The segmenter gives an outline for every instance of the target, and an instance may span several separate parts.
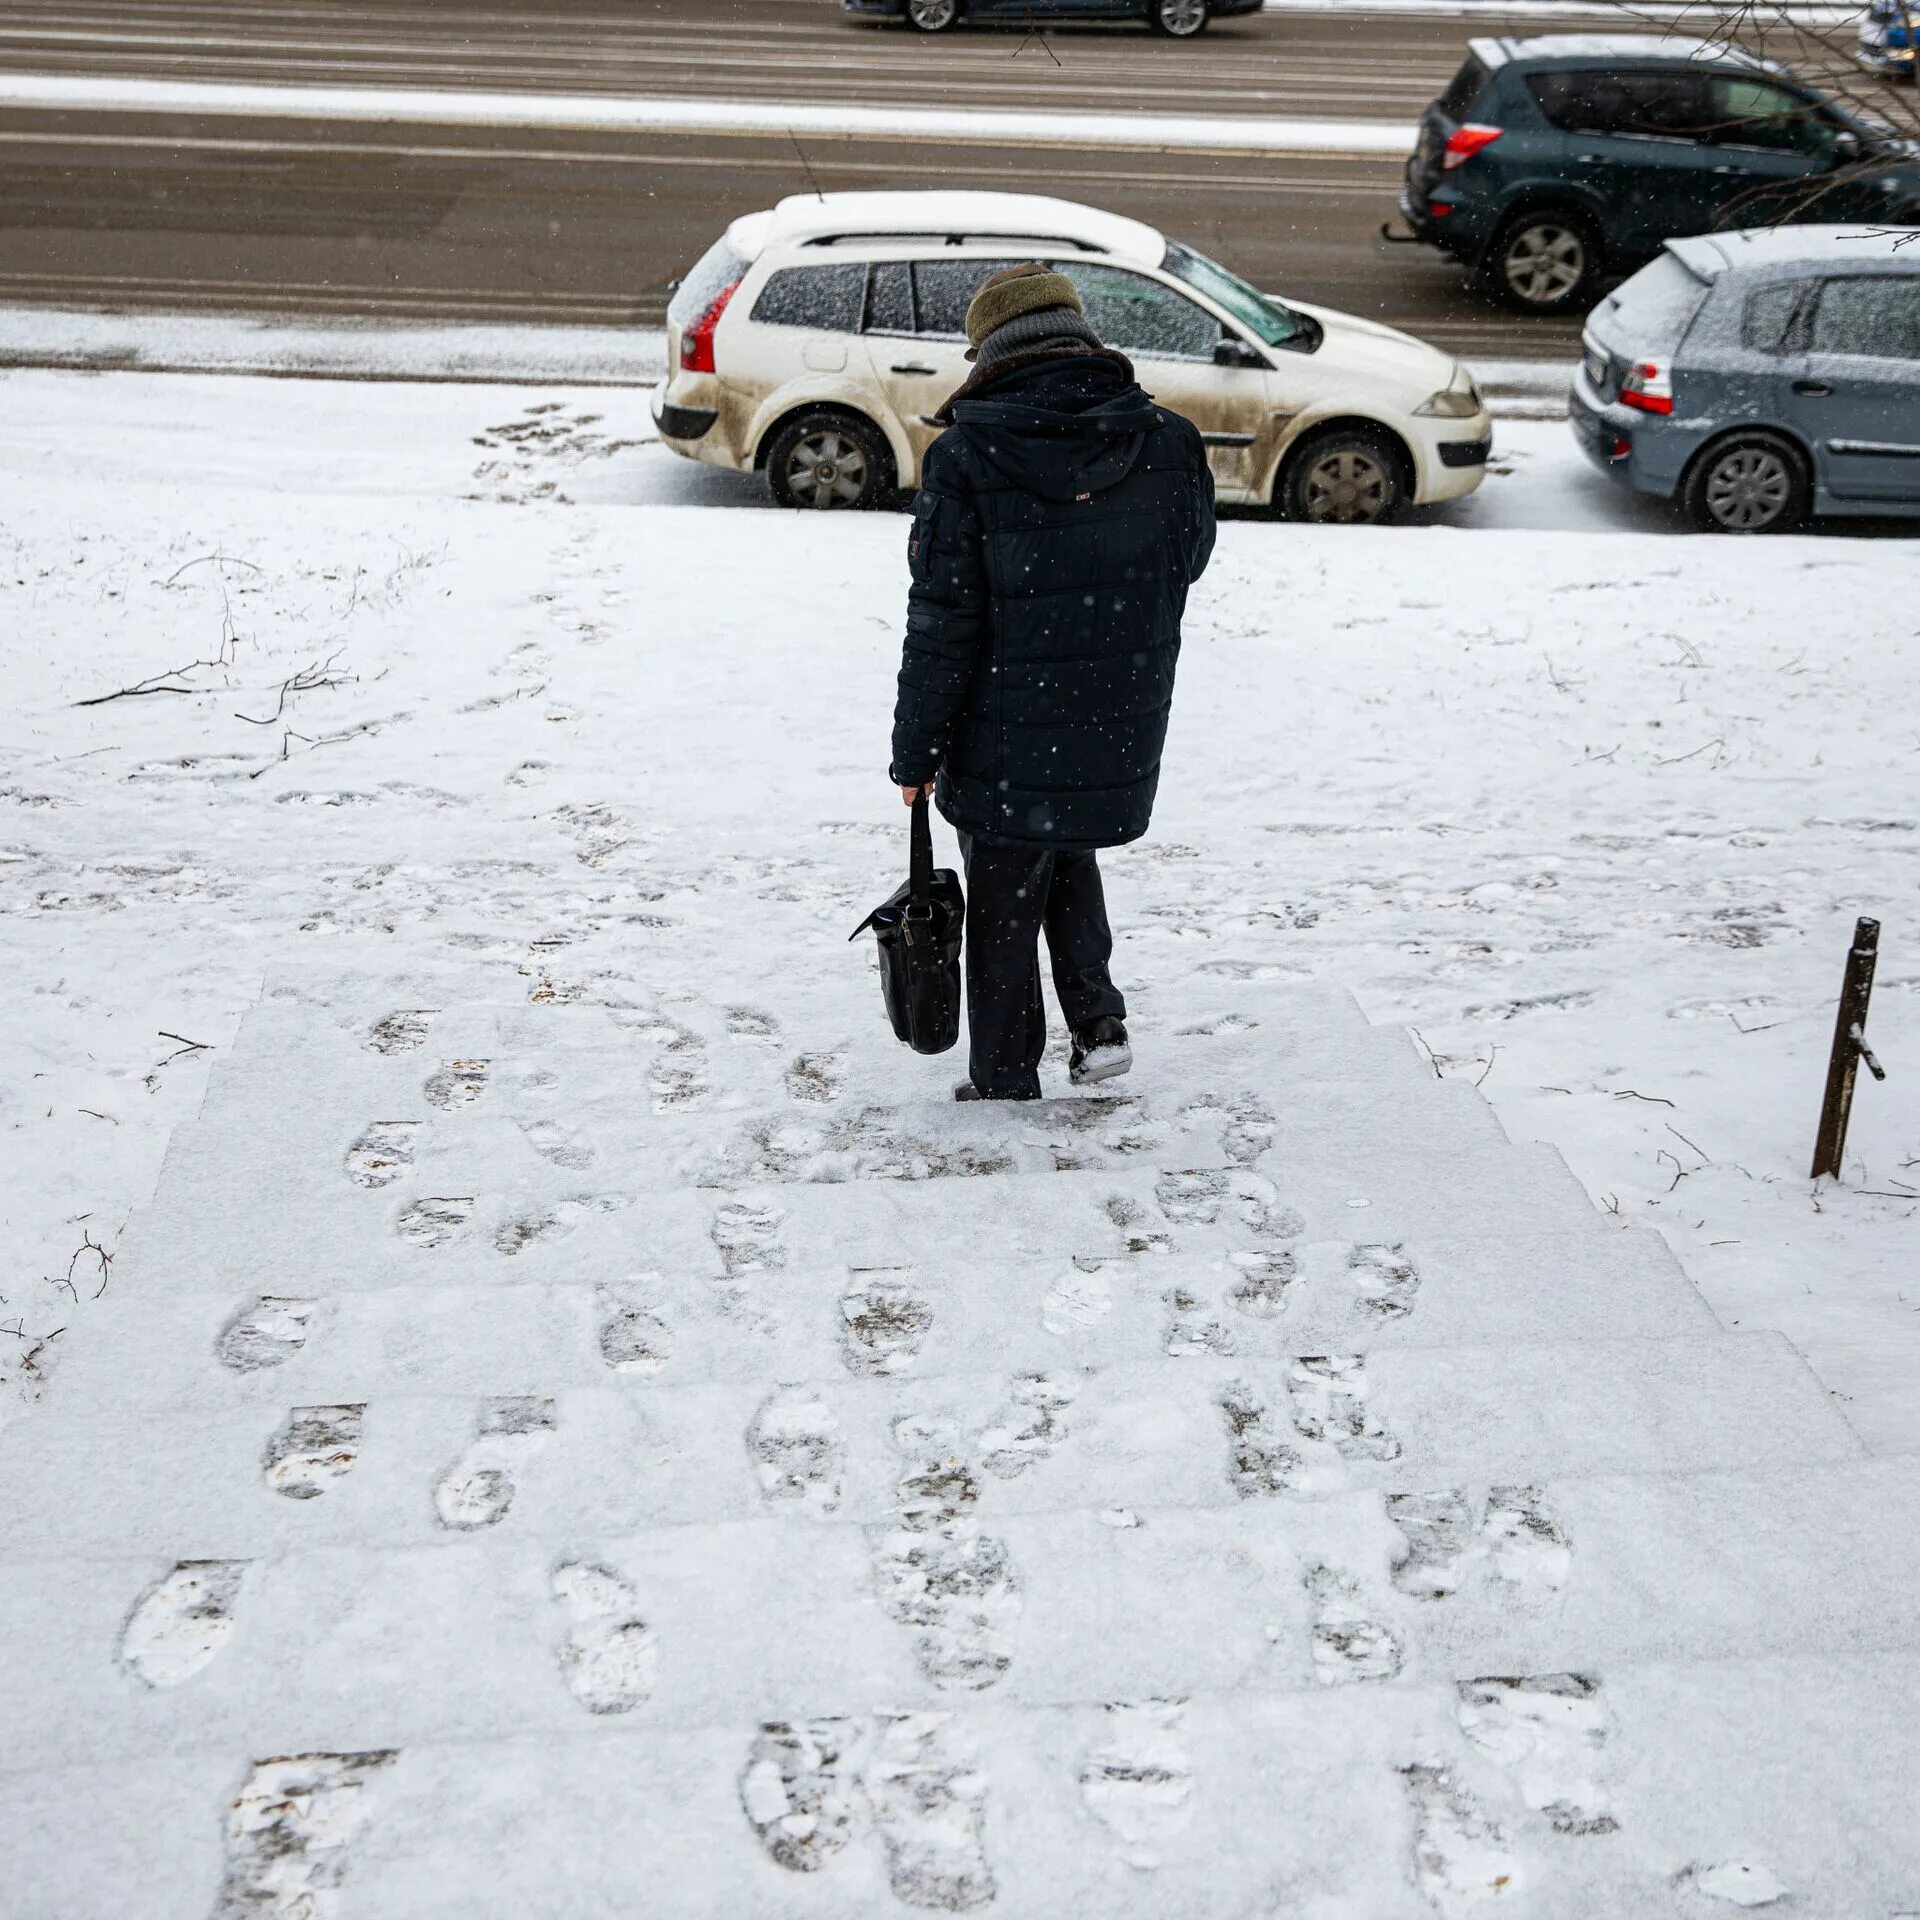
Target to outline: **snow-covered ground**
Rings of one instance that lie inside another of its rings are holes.
[[[0,637],[10,701],[0,735],[0,920],[11,1016],[0,1035],[5,1152],[0,1363],[13,1393],[56,1395],[123,1227],[270,969],[311,960],[376,979],[439,961],[512,962],[531,996],[598,998],[605,981],[638,971],[660,989],[739,969],[740,889],[779,888],[831,949],[900,863],[900,811],[883,773],[905,568],[900,520],[752,514],[758,487],[681,464],[651,442],[636,393],[14,372],[0,379]],[[1110,865],[1144,1085],[1178,1029],[1255,1004],[1269,981],[1347,981],[1375,1019],[1413,1025],[1443,1074],[1479,1083],[1514,1137],[1555,1142],[1601,1205],[1660,1226],[1728,1327],[1783,1329],[1875,1447],[1920,1445],[1920,1306],[1911,1259],[1920,1185],[1920,808],[1920,563],[1908,540],[1818,536],[1745,543],[1679,535],[1584,471],[1554,423],[1511,423],[1483,495],[1430,525],[1360,532],[1234,522],[1194,603],[1155,835]],[[1856,913],[1886,924],[1873,1036],[1892,1078],[1861,1087],[1846,1185],[1814,1190],[1805,1177],[1840,964]],[[937,1084],[949,1066],[900,1054],[876,1100]],[[780,1008],[782,954],[766,952],[762,1005]],[[1197,964],[1206,1004],[1169,997]]]

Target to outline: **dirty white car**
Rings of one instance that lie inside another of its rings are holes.
[[[1296,519],[1374,522],[1402,507],[1458,498],[1481,484],[1491,446],[1491,420],[1466,368],[1438,350],[1379,324],[1260,293],[1212,260],[1136,221],[1055,199],[970,191],[800,196],[735,221],[680,285],[668,310],[668,377],[654,393],[653,414],[662,442],[689,458],[744,472],[763,470],[780,503],[815,508],[876,506],[917,485],[921,455],[941,430],[934,413],[967,376],[963,314],[987,274],[1023,260],[1045,260],[1073,279],[1100,338],[1133,359],[1143,387],[1201,429],[1222,502],[1275,505]]]

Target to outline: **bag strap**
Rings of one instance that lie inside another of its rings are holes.
[[[911,809],[910,840],[909,906],[925,910],[930,906],[933,870],[933,858],[927,789],[924,785],[919,789]]]

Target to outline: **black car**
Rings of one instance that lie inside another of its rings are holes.
[[[1493,296],[1520,310],[1547,315],[1589,306],[1603,287],[1653,259],[1666,238],[1797,221],[1912,224],[1920,213],[1920,169],[1910,144],[1854,116],[1772,63],[1729,46],[1636,35],[1569,35],[1471,41],[1467,62],[1424,115],[1399,205],[1413,236],[1463,261]]]
[[[1159,33],[1172,38],[1191,38],[1204,30],[1210,19],[1258,12],[1264,0],[843,0],[844,11],[857,16],[902,19],[923,32],[942,32],[964,21],[1001,22],[1020,25],[1060,22],[1142,20]]]

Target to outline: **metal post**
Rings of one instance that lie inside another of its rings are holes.
[[[1885,1074],[1866,1046],[1865,1031],[1876,962],[1880,927],[1877,920],[1862,917],[1857,922],[1845,969],[1812,1168],[1812,1177],[1840,1176],[1858,1066],[1863,1056],[1877,1079]]]

